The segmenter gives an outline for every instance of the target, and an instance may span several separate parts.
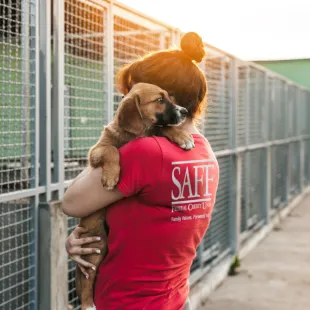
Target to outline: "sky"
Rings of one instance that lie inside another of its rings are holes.
[[[261,60],[310,58],[310,0],[204,0],[121,0],[120,2],[170,25],[178,28],[182,31],[196,31],[206,42],[245,60]]]

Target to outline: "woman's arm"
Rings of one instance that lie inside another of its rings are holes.
[[[102,167],[94,169],[90,168],[85,169],[73,182],[65,193],[63,201],[63,210],[65,214],[75,217],[85,217],[105,207],[126,197],[137,195],[142,189],[146,187],[150,188],[152,183],[160,177],[162,169],[162,159],[163,157],[161,149],[156,139],[149,137],[138,138],[130,142],[119,149],[120,155],[120,161],[121,171],[119,183],[113,191],[106,190],[102,185],[101,181]],[[158,175],[154,176],[154,168]],[[153,169],[149,169],[151,165]]]
[[[87,168],[76,178],[68,189],[65,193],[62,205],[63,212],[68,215],[74,217],[84,217],[89,215],[117,201],[121,200],[125,196],[116,188],[111,191],[106,190],[102,185],[101,180],[102,167],[94,169]]]

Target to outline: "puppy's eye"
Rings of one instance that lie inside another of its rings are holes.
[[[163,102],[163,98],[159,98],[155,100],[159,102],[162,103]]]

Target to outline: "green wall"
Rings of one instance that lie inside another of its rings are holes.
[[[302,59],[298,60],[289,60],[267,61],[257,61],[255,62],[277,73],[287,77],[288,79],[293,81],[301,85],[310,89],[310,59]]]
[[[106,91],[104,81],[104,65],[102,61],[93,61],[85,60],[81,57],[72,57],[66,54],[65,59],[65,84],[70,86],[70,93],[65,94],[65,133],[69,136],[65,136],[65,155],[86,158],[88,150],[98,139],[103,128],[104,120],[104,102],[106,99]],[[25,100],[22,95],[22,73],[21,50],[19,46],[0,43],[0,143],[0,162],[9,159],[19,162],[21,155],[30,156],[31,148],[33,141],[31,141],[30,129],[34,124],[34,119],[31,119],[30,107],[26,110],[25,120],[23,117],[23,109]],[[28,132],[22,133],[24,126],[23,122],[27,124]],[[27,141],[27,145],[23,145],[23,140]],[[88,122],[81,122],[84,118]]]

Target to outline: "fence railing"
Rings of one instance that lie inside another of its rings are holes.
[[[61,199],[70,182],[87,164],[87,151],[97,140],[104,124],[111,120],[121,98],[114,88],[114,76],[121,66],[148,52],[179,44],[181,34],[179,30],[137,12],[117,2],[92,0],[23,0],[1,3],[0,60],[0,87],[1,91],[0,122],[0,309],[53,309],[62,303],[80,309],[74,286],[74,263],[61,260],[66,254],[62,243],[55,242],[54,232],[68,234],[77,223],[75,219],[60,216],[55,210],[57,204],[47,205],[47,201]],[[218,158],[221,176],[213,218],[210,227],[199,248],[191,269],[190,281],[192,285],[222,260],[230,255],[238,253],[244,242],[253,236],[258,228],[268,224],[272,217],[310,184],[310,92],[278,75],[250,62],[246,62],[206,44],[208,56],[200,65],[208,80],[208,111],[201,121],[200,130],[209,140]],[[62,290],[54,289],[61,282]]]

